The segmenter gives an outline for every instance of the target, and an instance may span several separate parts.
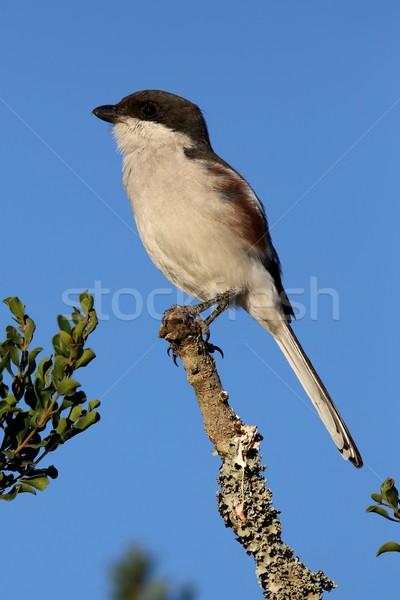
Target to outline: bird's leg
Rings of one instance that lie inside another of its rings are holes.
[[[231,300],[235,297],[236,293],[231,290],[225,292],[220,294],[213,298],[200,303],[196,305],[187,307],[193,316],[200,314],[209,308],[213,306],[217,305],[217,307],[206,320],[210,325],[212,321],[228,307]],[[213,314],[216,313],[214,317]]]
[[[228,308],[235,296],[234,292],[229,291],[225,293],[214,299],[218,302],[216,307],[214,310],[204,321],[208,326],[223,312]]]
[[[208,351],[212,353],[216,350],[220,352],[220,353],[223,358],[223,351],[217,346],[209,343],[210,333],[209,327],[214,320],[223,312],[227,309],[236,295],[234,291],[230,290],[221,294],[212,299],[209,300],[192,307],[191,313],[200,325],[207,345]],[[200,314],[209,308],[216,305],[216,307],[206,319],[201,319]]]
[[[231,290],[229,290],[209,300],[203,302],[197,305],[187,307],[189,314],[193,315],[195,319],[201,326],[203,332],[208,342],[209,334],[209,325],[225,310],[226,310],[236,294]],[[200,314],[209,308],[216,305],[216,307],[212,313],[205,319],[200,318]]]

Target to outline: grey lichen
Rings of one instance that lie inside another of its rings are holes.
[[[239,543],[254,557],[256,564],[256,573],[265,596],[271,600],[315,598],[321,598],[324,590],[329,591],[335,587],[334,583],[320,571],[316,574],[309,570],[297,557],[293,557],[293,550],[281,540],[281,525],[278,511],[272,506],[272,492],[266,486],[266,481],[262,473],[266,468],[260,464],[261,456],[258,451],[262,438],[255,427],[243,426],[242,433],[232,440],[230,456],[224,458],[218,481],[220,489],[217,495],[219,511],[227,527],[231,527],[235,532]]]

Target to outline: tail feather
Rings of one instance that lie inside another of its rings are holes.
[[[353,439],[347,427],[324,385],[303,349],[289,324],[283,320],[282,323],[274,333],[274,337],[312,402],[325,426],[330,434],[334,442],[344,458],[349,460],[358,468],[362,467],[363,463],[361,456]]]

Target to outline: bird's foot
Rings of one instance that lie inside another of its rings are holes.
[[[179,366],[177,362],[178,355],[172,344],[170,344],[167,349],[167,353],[170,357],[172,352],[172,358],[175,365],[176,366],[178,367]]]
[[[221,357],[224,358],[224,353],[222,349],[220,347],[213,344],[207,341],[205,341],[206,348],[208,353],[212,354],[216,351],[220,353]]]
[[[224,356],[223,351],[219,347],[209,343],[210,335],[210,331],[209,327],[216,318],[229,307],[236,295],[236,294],[232,289],[227,291],[209,300],[203,302],[197,305],[188,307],[189,313],[199,325],[202,331],[203,338],[207,346],[207,350],[211,353],[218,351],[222,357]],[[216,307],[209,316],[204,319],[199,315],[203,312],[213,306]]]
[[[174,305],[169,310],[164,313],[163,319],[164,321],[173,313],[175,318],[184,321],[189,318],[193,319],[199,326],[208,352],[212,354],[216,351],[220,353],[222,357],[225,357],[221,348],[209,342],[210,336],[210,331],[209,326],[223,311],[227,309],[236,295],[236,293],[231,290],[230,290],[214,298],[193,306],[189,305],[185,306]],[[174,349],[173,344],[167,350],[169,357],[172,353],[173,362],[177,365],[177,355]],[[201,313],[213,306],[216,307],[206,319],[201,318]]]

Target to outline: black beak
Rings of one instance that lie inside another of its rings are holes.
[[[104,105],[96,108],[92,111],[92,115],[93,114],[100,119],[111,123],[115,123],[119,120],[119,116],[118,111],[116,106],[112,105]]]

